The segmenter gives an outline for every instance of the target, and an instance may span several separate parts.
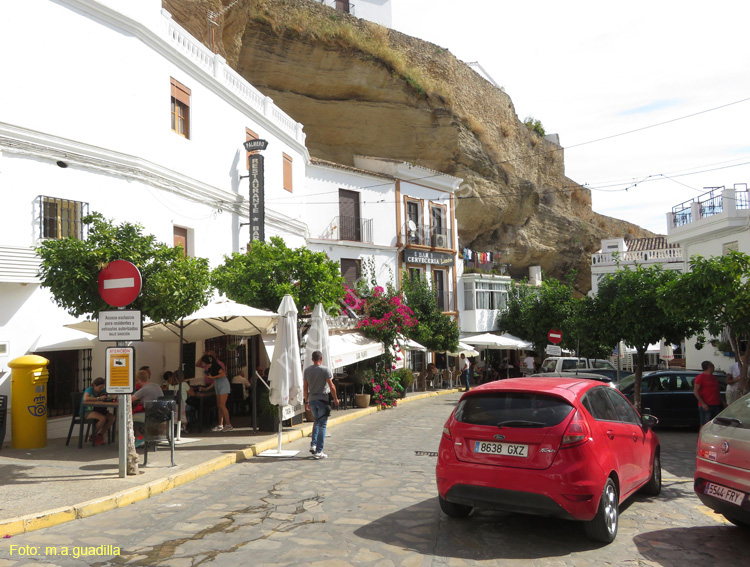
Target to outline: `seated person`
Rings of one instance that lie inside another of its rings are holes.
[[[115,419],[114,414],[110,413],[107,408],[87,406],[85,402],[100,401],[106,401],[107,396],[104,392],[105,386],[105,378],[99,377],[93,381],[91,386],[85,389],[82,400],[80,415],[87,419],[96,419],[97,421],[94,432],[94,447],[104,443],[104,434],[113,426]]]
[[[135,376],[137,390],[132,396],[133,406],[136,407],[136,403],[140,403],[144,407],[146,402],[154,401],[163,395],[161,387],[149,380],[149,373],[144,370],[139,370]],[[145,432],[143,425],[134,421],[134,427],[136,438],[136,448],[142,446],[144,442],[143,436]],[[134,414],[138,412],[134,408]]]
[[[251,388],[251,384],[246,376],[246,369],[244,366],[238,373],[237,375],[232,378],[231,383],[234,384],[243,384],[243,399],[247,399]]]
[[[193,409],[187,402],[188,396],[194,394],[191,387],[189,386],[188,381],[183,378],[183,373],[179,370],[171,374],[169,381],[169,385],[173,387],[178,398],[179,396],[179,414],[177,419],[181,424],[181,431],[185,433],[187,424],[190,422],[190,417],[193,413]]]

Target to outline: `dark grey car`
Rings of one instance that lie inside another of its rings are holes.
[[[698,404],[693,392],[695,377],[703,371],[693,370],[672,369],[649,372],[644,372],[642,381],[641,394],[641,407],[643,412],[659,417],[659,425],[676,426],[699,426]],[[617,385],[618,389],[633,403],[633,394],[635,375],[631,374],[620,381]],[[726,373],[716,371],[715,375],[718,379],[723,400],[725,399],[726,381]]]

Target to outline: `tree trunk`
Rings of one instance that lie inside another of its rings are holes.
[[[127,445],[127,449],[126,454],[127,458],[126,471],[127,475],[139,475],[139,470],[138,463],[139,459],[135,447],[135,440],[133,427],[132,401],[131,396],[127,395],[125,397],[125,405],[127,425],[126,435]]]
[[[645,357],[646,347],[636,347],[637,354],[636,361],[636,367],[634,385],[634,404],[637,410],[641,413],[641,389],[643,370],[645,363]]]

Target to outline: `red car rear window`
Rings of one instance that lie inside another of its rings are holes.
[[[485,395],[468,397],[459,403],[454,416],[457,421],[468,424],[477,425],[516,427],[552,427],[558,425],[569,415],[573,408],[568,402],[557,397],[534,393],[512,392],[501,392]]]

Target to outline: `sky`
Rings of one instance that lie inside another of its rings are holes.
[[[531,115],[542,122],[547,134],[557,133],[565,150],[565,172],[570,179],[591,189],[593,211],[628,221],[659,234],[667,234],[667,214],[675,206],[697,198],[710,188],[750,183],[750,33],[746,30],[750,15],[750,2],[733,0],[707,2],[663,0],[616,2],[609,0],[510,0],[392,0],[394,29],[437,44],[465,62],[478,62],[511,98],[520,121]]]

